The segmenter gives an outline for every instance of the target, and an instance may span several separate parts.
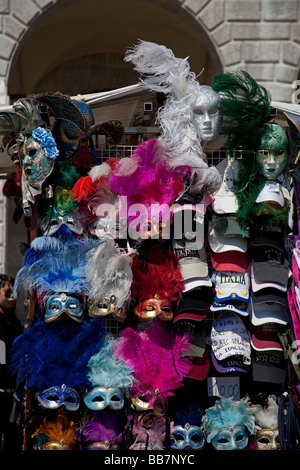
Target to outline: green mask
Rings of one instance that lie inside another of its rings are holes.
[[[278,124],[273,123],[269,123],[264,126],[265,130],[261,139],[256,156],[256,160],[261,174],[268,180],[274,180],[284,172],[288,158],[288,138],[284,128]]]

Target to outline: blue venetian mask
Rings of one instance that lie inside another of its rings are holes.
[[[61,386],[54,386],[47,389],[37,394],[37,398],[39,403],[43,408],[52,409],[56,409],[62,406],[64,406],[66,410],[71,411],[75,411],[79,409],[80,403],[80,398],[78,394],[75,389],[69,388],[64,384]]]
[[[173,428],[172,435],[174,441],[171,445],[171,449],[182,450],[202,450],[204,443],[204,438],[203,434],[201,430],[198,426],[192,426],[187,423],[184,428],[181,426],[176,426]]]
[[[84,396],[84,402],[89,409],[99,411],[104,409],[108,406],[114,410],[120,410],[124,405],[124,397],[120,389],[116,387],[107,387],[101,386],[103,387],[97,387],[93,389]]]
[[[235,426],[237,427],[225,428],[221,429],[215,437],[211,441],[213,447],[217,450],[241,450],[245,449],[248,443],[248,436],[246,428],[242,426]]]
[[[53,321],[60,317],[65,312],[69,317],[78,322],[81,322],[83,319],[84,310],[84,306],[78,298],[68,295],[64,293],[58,293],[52,295],[48,297],[45,304],[45,308],[44,321],[49,322]]]

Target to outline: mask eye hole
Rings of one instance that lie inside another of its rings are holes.
[[[150,305],[148,305],[144,307],[143,310],[144,311],[148,311],[146,312],[150,311],[154,311],[155,310],[154,306]]]
[[[111,401],[116,402],[120,402],[121,401],[119,396],[118,395],[114,395],[111,397]]]
[[[179,442],[183,442],[184,441],[184,437],[180,434],[179,433],[175,433],[174,436],[175,440]]]
[[[76,402],[75,398],[71,397],[67,397],[66,402],[70,404],[75,404]]]
[[[242,434],[240,434],[236,436],[236,441],[242,441],[244,439],[244,435]]]
[[[58,221],[53,219],[53,220],[50,221],[50,226],[52,227],[54,227],[60,224],[59,223]]]
[[[214,106],[209,109],[209,114],[217,114],[219,111],[220,110],[216,107]]]
[[[275,155],[276,157],[280,157],[283,156],[285,151],[282,149],[278,149],[280,150],[275,151]]]
[[[193,434],[190,438],[191,441],[195,443],[199,443],[203,441],[202,440],[201,436],[195,433],[196,434]]]
[[[264,158],[267,158],[269,155],[269,151],[266,149],[260,149],[259,151],[259,155]]]
[[[47,397],[48,402],[49,401],[53,401],[57,402],[59,401],[59,397],[56,395],[54,394]]]
[[[91,401],[94,403],[102,403],[104,401],[103,397],[102,397],[99,395],[95,396]]]
[[[262,444],[269,444],[270,442],[268,438],[264,437],[263,437],[259,439],[258,438],[258,442]]]
[[[170,312],[170,308],[166,305],[164,306],[162,306],[161,310],[165,312]]]
[[[35,148],[30,149],[28,150],[28,154],[31,158],[35,158],[35,157],[37,154],[37,149]]]
[[[205,113],[204,112],[201,108],[196,108],[193,110],[194,114],[201,116]]]

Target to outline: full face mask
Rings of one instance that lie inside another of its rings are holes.
[[[206,141],[210,141],[216,138],[221,131],[222,121],[222,117],[219,111],[220,101],[220,97],[218,93],[214,91],[211,87],[202,85],[204,86],[200,86],[200,92],[196,99],[196,100],[192,107],[193,118],[197,125],[200,138],[200,140]]]
[[[105,409],[107,406],[113,410],[119,410],[123,408],[124,404],[124,398],[123,394],[119,388],[115,387],[101,387],[101,386],[93,389],[84,396],[84,402],[87,407],[91,410],[99,411]]]
[[[275,180],[284,172],[288,158],[288,137],[283,127],[277,124],[271,123],[265,124],[265,129],[258,148],[256,156],[256,160],[262,175],[268,180]]]
[[[192,425],[192,426],[187,423],[184,427],[180,426],[176,426],[173,428],[172,435],[174,441],[171,445],[171,449],[182,450],[201,450],[204,445],[204,437],[200,427]]]

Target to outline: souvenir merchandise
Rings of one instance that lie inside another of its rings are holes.
[[[157,416],[154,412],[148,411],[144,413],[137,414],[134,419],[131,431],[131,439],[132,443],[129,448],[129,450],[164,450],[165,446],[164,442],[166,437],[167,425],[166,420],[164,416]]]
[[[188,373],[191,367],[191,360],[189,356],[184,356],[188,351],[191,346],[189,342],[189,336],[185,333],[177,333],[167,324],[156,319],[146,330],[139,332],[129,327],[123,330],[120,334],[118,342],[114,346],[116,358],[125,360],[134,371],[134,377],[139,383],[130,387],[130,395],[131,401],[139,410],[153,410],[154,415],[160,417],[165,415],[168,404],[167,397],[173,395],[175,390],[183,385],[183,379]],[[164,373],[168,369],[168,374]]]
[[[203,424],[203,430],[207,443],[211,444],[215,450],[243,450],[247,448],[249,440],[249,436],[255,434],[255,413],[257,410],[256,406],[252,406],[248,398],[237,401],[230,399],[223,398],[217,400],[214,406],[206,409],[202,422]]]
[[[201,140],[212,140],[218,135],[222,118],[219,113],[215,111],[219,104],[219,98],[216,92],[210,87],[200,85],[196,78],[195,73],[191,71],[187,58],[183,59],[176,58],[171,50],[162,45],[146,41],[141,41],[126,52],[125,61],[133,63],[135,69],[140,75],[142,83],[151,91],[160,92],[166,94],[166,103],[158,110],[157,121],[162,131],[160,139],[167,147],[170,154],[168,165],[172,169],[188,167],[193,171],[193,178],[190,182],[190,189],[194,194],[206,189],[211,192],[218,190],[221,184],[220,174],[215,167],[209,167],[201,145]],[[205,116],[209,113],[210,117],[205,125],[201,113]],[[213,107],[214,115],[208,112]]]
[[[27,238],[22,245],[23,261],[15,277],[13,296],[24,305],[27,318],[23,334],[16,338],[8,353],[11,374],[17,382],[16,396],[23,408],[24,450],[100,450],[119,453],[133,450],[183,453],[228,450],[282,450],[298,448],[300,440],[300,284],[299,208],[300,204],[300,114],[273,109],[271,93],[245,71],[218,73],[209,85],[191,70],[188,58],[178,58],[166,46],[140,40],[124,53],[124,61],[136,71],[140,82],[137,87],[135,121],[146,95],[154,99],[156,112],[148,126],[120,123],[118,113],[124,102],[108,107],[88,95],[74,99],[63,92],[46,92],[17,100],[7,111],[0,111],[0,130],[3,134],[2,147],[13,160],[16,170],[5,182],[2,193],[15,203],[13,221],[25,223]],[[108,119],[100,123],[102,110]]]
[[[124,426],[122,414],[115,412],[109,412],[108,410],[104,410],[99,413],[92,414],[91,418],[86,421],[82,430],[78,431],[76,435],[76,440],[79,440],[80,450],[108,450],[115,451],[121,449],[123,436],[123,426]]]
[[[257,429],[255,439],[257,443],[257,450],[280,450],[278,426],[278,420],[279,406],[277,397],[273,395],[267,398],[267,405],[263,407],[260,405],[256,405],[260,408],[255,414],[255,421]]]
[[[63,414],[59,414],[55,421],[49,420],[48,418],[44,418],[42,425],[31,435],[34,441],[34,450],[39,450],[46,451],[50,450],[57,451],[76,450],[76,442],[75,437],[77,425],[76,423],[71,421]]]

